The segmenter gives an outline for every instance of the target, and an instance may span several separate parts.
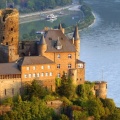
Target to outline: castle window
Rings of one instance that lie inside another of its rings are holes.
[[[60,58],[60,54],[59,55],[58,53],[57,58]]]
[[[32,74],[29,74],[29,78],[31,78]]]
[[[5,39],[4,35],[3,37],[3,41]]]
[[[44,69],[44,66],[41,66],[41,69]]]
[[[60,64],[57,64],[57,68],[60,69]]]
[[[71,64],[68,64],[68,69],[72,68],[71,67]]]
[[[49,36],[49,40],[52,40],[51,36],[50,38]]]
[[[48,67],[49,70],[51,68],[49,64]]]
[[[59,74],[58,72],[57,77],[60,78],[60,73]]]
[[[35,68],[37,67],[33,66],[33,70],[37,69]]]
[[[52,72],[51,71],[49,75],[52,76]]]
[[[14,95],[14,88],[12,88],[12,95]]]
[[[11,31],[13,31],[13,28],[11,28]]]
[[[70,54],[68,54],[68,58],[72,58],[72,55]]]
[[[35,77],[35,74],[33,74],[33,77]]]
[[[11,38],[11,42],[13,42],[13,38]]]
[[[24,74],[24,78],[27,78],[27,74]]]
[[[46,72],[46,76],[48,76],[48,72]]]
[[[6,42],[6,45],[8,45],[8,42]]]
[[[41,73],[42,78],[44,75],[44,73]]]
[[[28,67],[25,69],[30,70],[30,68]]]
[[[6,94],[6,88],[5,90],[5,96]]]
[[[78,64],[78,68],[83,68],[83,64]]]
[[[37,77],[40,77],[40,73],[37,73]]]

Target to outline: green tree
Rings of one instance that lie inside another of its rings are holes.
[[[69,120],[68,116],[64,114],[61,114],[60,116],[60,120]]]
[[[49,92],[49,91],[45,89],[42,85],[35,80],[31,83],[32,84],[28,86],[28,91],[27,96],[28,94],[31,99],[32,97],[33,96],[40,98],[43,98],[50,93]]]
[[[81,111],[74,110],[73,113],[74,120],[88,120],[88,118],[85,112],[81,112]]]
[[[75,93],[75,88],[72,83],[72,79],[66,76],[64,72],[63,71],[63,76],[61,78],[61,85],[58,89],[58,94],[59,92],[60,96],[64,96],[68,98],[72,97]]]
[[[114,101],[111,99],[107,98],[105,99],[101,99],[102,102],[105,108],[106,106],[109,110],[111,114],[114,113],[115,107],[116,109]]]
[[[102,103],[99,98],[95,98],[97,99],[92,99],[87,101],[87,106],[88,112],[90,116],[93,116],[98,120],[100,119],[100,117],[105,115],[105,111]]]

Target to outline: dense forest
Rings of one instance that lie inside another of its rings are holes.
[[[53,8],[57,6],[62,6],[67,5],[73,2],[71,1],[73,0],[7,0],[8,3],[10,3],[14,2],[15,6],[19,8],[20,11],[25,12],[38,11],[43,10],[49,8]],[[6,0],[0,0],[0,8],[5,8],[6,2]]]
[[[13,98],[9,98],[5,100],[4,100],[3,104],[11,106],[12,110],[0,116],[0,120],[67,120],[71,119],[78,120],[88,120],[88,118],[92,118],[95,120],[120,120],[120,109],[116,107],[114,102],[113,100],[108,98],[104,99],[101,99],[93,95],[92,90],[94,83],[87,82],[83,85],[75,86],[72,84],[72,80],[69,77],[67,78],[64,73],[61,79],[56,79],[56,92],[51,92],[41,86],[37,81],[33,81],[31,85],[27,85],[24,90],[24,94],[20,95],[17,96]],[[55,100],[59,100],[63,101],[63,105],[61,109],[60,114],[56,114],[56,113],[53,108],[47,107],[46,102],[46,101]]]

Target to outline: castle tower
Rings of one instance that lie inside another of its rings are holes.
[[[76,83],[77,77],[77,69],[69,69],[69,73],[71,73],[69,75],[73,81],[73,84],[76,85],[77,85],[77,81]]]
[[[65,29],[61,27],[63,26],[60,24],[59,23],[58,29],[60,29],[64,35],[65,32]]]
[[[79,55],[80,51],[80,38],[78,28],[77,24],[76,26],[73,34],[73,38],[72,39],[74,40],[74,44],[76,48],[76,59],[79,59],[80,57]]]
[[[47,49],[47,45],[43,34],[38,44],[38,55],[44,56],[44,54]]]
[[[95,82],[94,91],[96,96],[100,98],[105,99],[107,96],[107,83],[103,81],[99,81],[101,82]]]
[[[12,62],[18,59],[19,58],[18,51],[19,35],[19,14],[17,10],[15,9],[9,9],[11,8],[8,9],[0,10],[0,29],[1,27],[0,34],[0,54],[3,59],[1,60],[0,58],[0,62]]]

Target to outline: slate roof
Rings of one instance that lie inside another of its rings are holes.
[[[16,63],[1,63],[0,66],[0,75],[4,75],[17,74],[21,74],[21,72],[18,68]]]
[[[79,35],[78,26],[76,25],[75,29],[73,34],[74,40],[79,40],[80,36]]]
[[[62,32],[63,31],[56,29],[58,30],[48,30],[48,31],[45,36],[45,38],[47,45],[47,51],[45,52],[75,52],[76,51],[75,47],[72,43]],[[58,39],[59,36],[59,40],[62,46],[62,49],[57,49],[56,50],[55,45]]]
[[[81,63],[85,64],[86,63],[82,61],[77,59],[76,62],[77,63]]]
[[[27,56],[21,59],[20,61],[21,63],[19,63],[24,66],[24,65],[38,65],[38,64],[54,64],[54,62],[49,59],[43,56]],[[22,62],[21,61],[22,61]]]
[[[40,45],[46,44],[46,42],[43,34],[39,42]]]

